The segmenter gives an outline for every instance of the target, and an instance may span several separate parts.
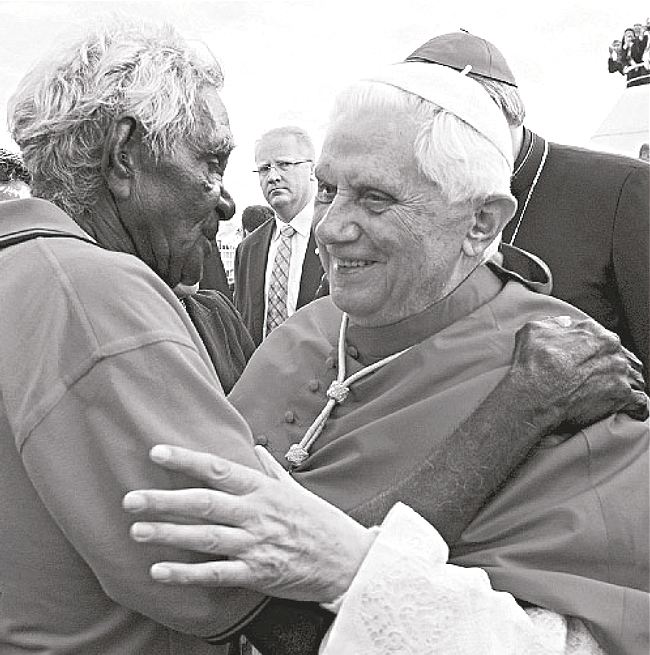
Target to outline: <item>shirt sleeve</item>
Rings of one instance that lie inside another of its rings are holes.
[[[395,652],[441,652],[461,655],[479,653],[499,655],[599,655],[603,652],[581,623],[571,623],[556,613],[535,608],[529,614],[521,608],[510,594],[493,590],[486,573],[480,568],[466,568],[447,564],[448,549],[438,531],[406,506],[398,503],[389,512],[371,548],[350,587],[338,605],[338,614],[320,649],[321,655],[351,655],[364,652],[380,655]]]
[[[650,309],[649,264],[650,258],[649,247],[650,229],[649,186],[650,170],[648,165],[633,169],[622,187],[615,218],[613,241],[613,264],[623,313],[632,341],[631,348],[644,364],[646,383],[646,390],[650,390],[650,367],[649,346],[650,324],[649,317]]]
[[[155,561],[197,561],[201,559],[181,550],[138,544],[127,535],[133,518],[120,508],[123,494],[137,488],[178,488],[198,486],[195,481],[157,467],[148,458],[148,450],[157,443],[169,443],[248,461],[244,453],[253,451],[239,416],[206,376],[197,373],[204,367],[196,352],[183,345],[161,341],[103,358],[70,387],[24,442],[21,453],[26,470],[49,513],[113,601],[173,629],[207,638],[215,637],[237,626],[262,602],[262,597],[248,591],[162,585],[151,580],[147,570]]]

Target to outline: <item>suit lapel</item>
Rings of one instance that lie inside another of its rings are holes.
[[[270,220],[253,233],[259,235],[254,244],[251,244],[251,255],[250,278],[249,278],[255,326],[255,330],[260,336],[260,341],[263,332],[265,301],[265,274],[267,266],[270,245],[275,225],[274,221]]]
[[[297,309],[311,302],[314,298],[322,277],[323,271],[319,257],[316,253],[316,244],[313,231],[310,231],[310,235],[303,265],[301,277],[300,286],[297,302]]]

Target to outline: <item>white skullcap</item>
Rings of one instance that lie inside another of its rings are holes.
[[[418,62],[408,61],[391,65],[366,80],[391,85],[439,106],[468,124],[490,141],[505,158],[511,171],[513,166],[512,142],[509,127],[503,114],[484,89],[477,82],[452,68],[427,62]]]

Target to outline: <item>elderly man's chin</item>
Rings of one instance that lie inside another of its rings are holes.
[[[205,255],[203,251],[199,251],[184,260],[179,268],[174,268],[173,263],[168,273],[167,279],[165,281],[173,288],[175,292],[182,290],[184,296],[193,294],[185,292],[189,289],[193,289],[197,290],[200,282],[203,276],[204,260]]]
[[[385,299],[381,293],[381,289],[376,285],[370,284],[335,283],[330,285],[330,295],[333,302],[340,310],[346,312],[354,323],[361,325],[376,326],[382,323],[380,315],[385,307]]]

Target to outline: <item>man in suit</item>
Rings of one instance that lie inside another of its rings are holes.
[[[274,220],[267,222],[243,240],[237,249],[235,259],[235,304],[257,346],[270,332],[298,309],[313,299],[323,273],[311,227],[314,192],[314,146],[308,134],[300,128],[288,126],[273,129],[261,136],[255,147],[256,170],[264,196],[275,213]]]

